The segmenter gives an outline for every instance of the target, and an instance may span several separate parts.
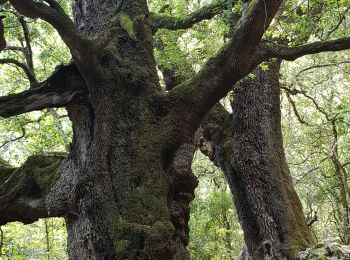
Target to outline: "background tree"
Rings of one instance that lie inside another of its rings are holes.
[[[290,157],[291,167],[298,173],[295,178],[302,195],[307,202],[307,208],[309,212],[317,212],[319,224],[314,226],[316,237],[322,237],[322,232],[327,232],[341,237],[344,243],[348,243],[348,192],[349,178],[347,166],[347,124],[348,108],[346,98],[346,86],[348,82],[346,74],[348,69],[344,54],[331,57],[327,55],[318,56],[316,60],[311,60],[303,64],[299,72],[294,72],[294,80],[283,87],[286,94],[286,118],[290,119],[290,123],[285,121],[288,126],[291,122],[297,123],[294,129],[285,130],[288,138],[287,149],[293,149],[293,157]],[[304,184],[313,189],[307,191],[303,188]],[[299,136],[297,146],[293,136]],[[304,136],[309,137],[304,140]],[[318,66],[319,70],[315,71]]]

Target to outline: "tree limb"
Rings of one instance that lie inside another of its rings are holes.
[[[87,94],[85,83],[75,65],[73,64],[69,64],[71,65],[59,67],[53,75],[45,81],[39,84],[39,87],[35,88],[16,94],[0,97],[0,116],[5,117],[9,117],[36,110],[40,110],[44,108],[63,107],[72,104],[84,102],[87,100]]]
[[[315,106],[318,111],[324,115],[327,121],[331,121],[331,117],[330,116],[324,109],[320,107],[315,98],[314,98],[309,95],[308,95],[306,91],[300,90],[293,88],[295,89],[289,89],[289,88],[285,86],[281,86],[281,89],[283,89],[288,93],[291,95],[295,95],[299,94],[312,101],[312,102]]]
[[[300,74],[301,74],[308,71],[319,68],[331,67],[332,66],[337,66],[345,64],[350,64],[350,60],[344,60],[346,61],[342,61],[333,63],[322,64],[318,64],[308,67],[304,69],[303,69],[296,74],[296,77],[300,76]]]
[[[20,68],[25,72],[26,76],[28,79],[30,83],[31,87],[34,87],[38,85],[38,83],[35,76],[32,72],[30,68],[26,65],[23,63],[11,58],[3,58],[5,59],[0,59],[0,64],[12,64]]]
[[[9,51],[18,51],[25,52],[25,48],[16,46],[7,46],[3,49]]]
[[[340,26],[346,18],[346,15],[349,10],[350,10],[350,6],[348,6],[345,10],[343,14],[341,16],[338,22],[334,28],[333,28],[327,33],[327,37],[330,37],[332,33],[334,33]]]
[[[268,60],[272,58],[278,58],[290,61],[293,61],[300,57],[307,55],[312,54],[331,51],[338,51],[350,49],[350,37],[345,37],[339,39],[321,42],[321,41],[294,47],[289,47],[282,45],[271,44],[267,45],[260,45],[257,51],[258,62],[264,61]]]
[[[24,127],[25,126],[21,126],[21,130],[22,132],[20,136],[12,139],[10,140],[5,141],[1,146],[0,144],[0,148],[2,148],[8,144],[12,142],[14,142],[19,140],[23,138],[24,136],[25,138],[26,132],[26,131]]]
[[[50,0],[46,1],[49,5],[31,0],[10,0],[10,2],[17,11],[23,15],[30,18],[39,18],[51,24],[58,32],[64,41],[73,53],[79,53],[87,48],[86,44],[88,43],[88,38],[83,35],[79,30],[77,30],[73,22],[60,6],[55,0]]]
[[[206,6],[205,6],[188,15],[184,17],[174,17],[170,16],[160,13],[158,14],[154,13],[150,13],[150,16],[148,18],[151,25],[154,31],[161,29],[175,30],[191,28],[193,25],[202,21],[211,19],[218,14],[222,13],[227,7],[227,1],[219,1]]]
[[[64,202],[64,198],[58,198],[62,201],[59,203],[49,201],[47,198],[56,182],[60,178],[59,167],[65,156],[36,156],[30,157],[22,167],[18,168],[14,168],[0,160],[0,226],[12,221],[19,221],[25,224],[33,223],[40,218],[61,216],[65,209]]]
[[[173,107],[178,106],[180,100],[182,105],[180,109],[174,109],[174,118],[177,118],[178,114],[186,114],[193,123],[194,118],[200,118],[206,114],[210,108],[214,106],[217,102],[229,92],[232,86],[252,70],[253,57],[263,34],[275,15],[282,1],[274,0],[256,0],[251,2],[250,6],[240,20],[235,29],[230,40],[225,44],[218,54],[213,57],[206,63],[201,71],[190,80],[176,87],[169,92],[170,103],[174,99]]]
[[[300,124],[309,125],[311,125],[303,119],[300,115],[298,111],[297,107],[294,101],[291,97],[291,94],[288,92],[286,92],[286,94],[288,101],[291,105],[294,113],[296,117]]]
[[[23,16],[19,16],[19,21],[22,27],[24,35],[25,42],[26,44],[24,50],[25,48],[25,52],[24,52],[28,66],[34,76],[34,69],[33,54],[31,44],[30,34],[29,30],[28,25]]]

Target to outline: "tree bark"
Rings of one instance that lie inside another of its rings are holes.
[[[209,115],[205,125],[203,136],[201,143],[202,151],[214,160],[223,170],[230,186],[241,225],[244,231],[245,247],[240,259],[264,259],[268,257],[275,259],[286,257],[293,260],[299,251],[313,244],[313,239],[306,223],[301,204],[294,187],[284,153],[281,128],[280,93],[278,77],[280,62],[271,62],[267,72],[256,68],[253,78],[246,78],[234,88],[233,115],[229,115],[222,107],[216,106]]]
[[[181,172],[181,165],[186,164],[188,159],[187,152],[192,147],[183,144],[183,138],[175,137],[168,141],[167,131],[168,127],[164,122],[164,109],[157,104],[157,99],[162,93],[153,56],[152,33],[149,26],[142,24],[135,32],[137,39],[131,38],[127,30],[118,28],[116,35],[107,46],[100,51],[92,52],[88,61],[82,57],[74,57],[78,68],[84,76],[89,96],[89,104],[67,107],[74,129],[73,141],[70,154],[62,167],[62,183],[69,183],[71,191],[67,199],[70,211],[65,217],[68,231],[68,252],[71,259],[190,259],[187,250],[188,236],[189,202],[194,198],[194,189],[198,182],[186,166]],[[87,35],[95,35],[104,28],[110,26],[109,22],[122,2],[121,10],[133,21],[137,17],[148,12],[146,1],[98,1],[87,0],[75,2],[74,16],[77,26]]]
[[[232,87],[262,61],[278,56],[293,60],[302,55],[330,50],[339,50],[349,48],[350,39],[346,38],[326,43],[318,43],[290,48],[258,44],[282,2],[278,0],[253,0],[235,28],[232,37],[215,56],[211,58],[195,76],[165,93],[160,85],[153,53],[153,32],[160,28],[186,28],[219,12],[209,7],[188,16],[185,20],[159,16],[149,13],[146,0],[75,0],[73,13],[75,24],[55,0],[38,1],[26,0],[9,0],[10,4],[22,15],[32,18],[40,18],[53,26],[71,51],[74,64],[58,69],[63,75],[49,79],[33,89],[0,99],[0,115],[8,117],[35,110],[52,107],[66,107],[73,126],[73,140],[68,158],[61,160],[57,183],[45,183],[38,191],[36,178],[27,179],[25,167],[11,172],[13,192],[7,179],[0,188],[0,208],[0,224],[18,220],[28,224],[39,218],[51,216],[64,216],[67,222],[68,236],[68,252],[71,259],[190,259],[187,251],[189,207],[197,182],[190,169],[190,164],[194,149],[193,137],[204,116]],[[278,225],[283,226],[284,220],[274,209],[268,208],[264,199],[271,198],[271,193],[258,192],[260,185],[269,188],[263,176],[245,175],[250,160],[247,151],[247,160],[233,162],[231,171],[232,187],[241,181],[247,188],[237,191],[238,197],[242,191],[242,201],[247,200],[247,212],[253,214],[252,224],[260,224],[271,215]],[[276,234],[280,235],[282,244],[284,238],[273,224],[267,221],[270,234],[258,233],[266,245],[277,242]],[[235,133],[233,159],[245,147],[239,139],[251,127],[242,125]],[[278,155],[271,161],[282,170],[276,183],[291,181],[284,175],[283,167],[273,161]],[[290,201],[284,191],[281,196],[272,197],[274,204]],[[29,185],[17,185],[12,177],[15,173]],[[243,106],[237,115],[249,115],[250,107],[245,110]],[[261,126],[257,126],[254,138],[265,131]],[[263,111],[268,112],[266,103],[255,106]],[[268,139],[266,154],[270,151],[273,139]],[[259,102],[259,98],[248,92],[247,97]],[[30,168],[28,177],[36,175],[36,169]],[[239,124],[245,118],[236,117]],[[255,195],[258,207],[252,203]],[[55,172],[50,166],[44,170]],[[258,216],[261,207],[264,214]],[[253,151],[254,145],[246,147]]]

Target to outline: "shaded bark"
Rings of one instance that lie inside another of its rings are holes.
[[[313,243],[313,239],[306,223],[301,204],[293,185],[288,166],[285,157],[281,129],[278,73],[279,69],[279,62],[269,63],[269,70],[265,72],[258,69],[254,70],[255,78],[246,78],[234,89],[235,95],[233,103],[233,115],[229,115],[223,108],[217,107],[210,113],[204,132],[202,142],[202,148],[223,170],[230,186],[241,225],[244,231],[245,247],[240,259],[263,259],[267,256],[276,259],[283,257],[294,258],[298,252]],[[206,146],[212,147],[209,150]]]
[[[78,105],[68,107],[69,116],[73,123],[74,135],[70,156],[64,164],[62,170],[62,177],[70,180],[71,192],[69,196],[70,213],[66,215],[68,234],[68,252],[71,259],[189,259],[187,248],[188,236],[189,203],[193,198],[196,181],[191,172],[172,166],[184,163],[181,158],[186,158],[187,150],[192,148],[183,144],[183,137],[174,136],[171,141],[177,138],[175,146],[169,146],[166,133],[167,127],[164,123],[165,112],[163,107],[159,107],[158,99],[162,93],[153,56],[153,47],[151,42],[152,32],[148,25],[141,25],[136,33],[138,40],[131,38],[128,31],[119,27],[109,46],[92,54],[88,64],[83,57],[76,57],[77,66],[84,76],[89,94],[89,105]],[[118,6],[116,1],[77,1],[74,9],[75,21],[79,28],[87,35],[93,35],[109,25],[110,20]],[[121,10],[132,19],[148,12],[146,1],[123,1]]]
[[[55,196],[57,195],[53,187],[60,176],[59,171],[60,164],[65,157],[61,155],[52,155],[48,156],[38,156],[30,157],[24,165],[19,168],[14,168],[4,162],[0,161],[0,226],[13,221],[20,221],[26,224],[32,223],[38,220],[39,218],[63,216],[66,209],[65,202],[65,198],[64,194],[68,192],[67,190],[61,190],[61,196]]]

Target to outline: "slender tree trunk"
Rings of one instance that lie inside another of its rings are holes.
[[[202,148],[224,171],[230,186],[241,225],[244,231],[245,247],[240,259],[263,259],[268,256],[273,259],[279,259],[284,256],[293,259],[300,250],[313,243],[313,239],[305,219],[300,201],[295,191],[287,163],[285,157],[281,130],[280,93],[278,77],[279,67],[279,62],[274,62],[269,65],[269,71],[262,71],[256,68],[254,78],[246,78],[234,90],[235,94],[233,104],[233,117],[223,110],[217,107],[210,113],[204,133],[202,143]],[[212,150],[206,148],[208,140]]]
[[[47,260],[48,260],[52,259],[50,257],[50,238],[49,229],[48,220],[46,219],[44,220],[45,232],[45,238],[46,250]]]
[[[334,145],[333,149],[332,154],[330,158],[334,166],[336,174],[336,178],[339,184],[339,188],[340,198],[342,208],[341,213],[342,223],[343,221],[341,236],[342,241],[347,245],[350,241],[350,211],[349,207],[350,199],[350,189],[348,183],[348,174],[346,170],[341,162],[339,158],[338,137],[338,133],[336,123],[336,119],[331,121],[332,126],[332,130],[334,141]]]

